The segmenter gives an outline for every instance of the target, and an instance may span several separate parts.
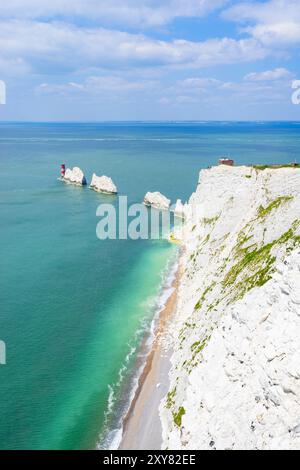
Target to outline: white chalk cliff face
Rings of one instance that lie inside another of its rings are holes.
[[[94,173],[92,177],[92,182],[91,180],[90,188],[94,189],[95,191],[110,194],[117,194],[118,191],[116,185],[115,185],[110,177],[104,176],[99,177]]]
[[[144,198],[144,204],[148,206],[151,206],[157,209],[165,210],[169,210],[171,203],[171,201],[159,192],[147,192]]]
[[[75,167],[72,169],[67,168],[65,172],[65,175],[63,179],[64,180],[67,182],[77,185],[86,185],[86,179],[84,174],[80,168],[79,167]]]
[[[190,212],[185,226],[184,243],[185,251],[182,257],[183,276],[179,287],[177,308],[171,332],[174,344],[169,393],[160,406],[163,434],[163,448],[176,449],[300,449],[300,176],[300,170],[289,168],[257,170],[252,168],[220,166],[200,173],[200,183],[189,201]]]

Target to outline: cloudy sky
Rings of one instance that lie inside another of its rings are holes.
[[[0,0],[0,79],[5,81],[7,86],[7,104],[0,107],[0,120],[72,120],[76,121],[109,120],[248,120],[287,119],[300,120],[300,107],[291,103],[291,83],[300,77],[300,0],[259,0],[255,1],[223,0]]]

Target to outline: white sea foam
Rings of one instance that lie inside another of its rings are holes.
[[[115,395],[113,387],[110,385],[108,385],[109,391],[108,406],[107,413],[108,416],[113,407],[115,400]]]
[[[131,382],[129,385],[129,393],[126,401],[121,408],[117,422],[113,429],[108,431],[109,421],[116,411],[117,401],[117,392],[121,387],[127,376],[128,369],[130,366],[130,361],[136,352],[137,348],[131,344],[128,343],[129,351],[119,371],[118,375],[119,379],[115,385],[109,385],[109,393],[107,410],[105,414],[104,431],[105,437],[100,439],[97,449],[105,449],[114,450],[118,449],[122,441],[124,420],[130,409],[131,404],[135,396],[139,386],[139,380],[144,369],[147,358],[153,344],[160,314],[174,290],[173,284],[178,268],[178,262],[176,257],[176,261],[173,259],[169,262],[166,268],[162,273],[161,278],[161,286],[159,294],[155,300],[152,298],[147,300],[147,305],[154,309],[154,315],[150,325],[146,318],[141,320],[141,326],[136,332],[133,342],[136,344],[144,339],[143,348],[139,350],[137,356],[141,361],[141,365],[131,378]]]

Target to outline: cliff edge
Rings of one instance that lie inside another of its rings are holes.
[[[160,412],[163,431],[163,448],[176,449],[300,449],[300,175],[300,169],[284,168],[260,170],[248,167],[231,167],[221,166],[201,171],[198,188],[189,201],[187,218],[184,228],[183,242],[185,249],[181,260],[184,272],[179,288],[176,313],[172,329],[174,348],[171,363],[169,394],[161,403]]]

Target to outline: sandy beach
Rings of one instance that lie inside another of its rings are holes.
[[[164,339],[167,332],[170,321],[175,311],[177,296],[177,290],[181,275],[181,269],[179,265],[173,284],[173,291],[167,302],[165,307],[161,312],[152,348],[149,354],[142,374],[139,380],[139,385],[135,396],[124,422],[124,430],[122,439],[119,450],[157,450],[161,449],[162,439],[162,432],[159,415],[159,406],[161,401],[166,395],[168,391],[169,385],[168,375],[170,367],[170,357],[172,352],[171,348]]]

